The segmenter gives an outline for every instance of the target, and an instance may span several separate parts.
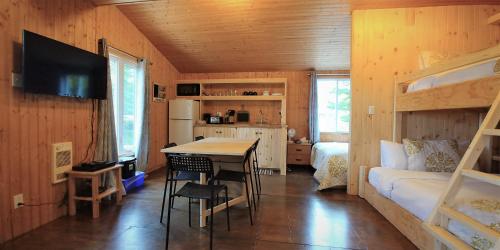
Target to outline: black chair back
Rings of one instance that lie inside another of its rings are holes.
[[[164,145],[164,148],[168,148],[177,146],[178,145],[174,142],[175,143],[171,143]],[[166,158],[167,158],[168,161],[168,159],[169,154],[168,153],[164,153]]]
[[[253,151],[253,145],[251,148],[247,150],[244,156],[243,163],[247,162],[250,158]]]
[[[260,138],[258,138],[254,144],[252,146],[252,150],[254,150],[254,152],[257,148],[260,141]]]
[[[198,141],[204,139],[204,136],[196,136],[195,139],[195,141]]]
[[[177,155],[173,156],[169,156],[168,159],[171,171],[180,171],[200,173],[204,173],[209,176],[213,176],[214,171],[213,167],[213,163],[211,159],[206,157],[192,156],[182,156]]]

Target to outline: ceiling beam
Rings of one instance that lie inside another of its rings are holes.
[[[496,0],[351,0],[351,10],[376,9],[401,8],[424,7],[439,6],[462,5],[498,5],[500,1]]]
[[[92,0],[93,3],[98,6],[105,5],[119,5],[136,4],[145,3],[157,1],[163,1],[161,0]]]

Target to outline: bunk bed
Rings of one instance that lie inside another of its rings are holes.
[[[466,109],[487,109],[495,102],[500,90],[500,45],[485,50],[469,54],[437,64],[423,71],[396,79],[395,83],[394,122],[393,140],[400,143],[408,131],[405,115],[413,112],[424,111]],[[362,166],[360,170],[360,196],[364,198],[420,249],[433,249],[436,245],[434,234],[430,233],[427,225],[423,223],[430,215],[434,215],[437,204],[442,204],[441,194],[449,191],[450,180],[454,180],[456,174],[445,173],[419,172],[404,170]],[[471,201],[481,200],[485,201],[498,200],[498,190],[479,182],[472,182],[468,180],[463,182],[466,191],[460,191],[457,201],[462,201],[454,204],[453,211],[457,210],[471,218],[479,212],[471,208]],[[489,247],[499,247],[465,229],[461,224],[452,220],[449,225],[449,231],[465,242],[477,249],[490,249]],[[493,213],[485,214],[472,218],[483,224],[498,219],[498,212],[494,209]],[[493,158],[491,151],[481,156],[491,160]],[[499,228],[492,228],[498,232]]]
[[[500,62],[500,45],[474,53],[469,54],[436,64],[425,70],[396,79],[395,112],[401,112],[473,108],[482,108],[489,107],[492,103],[500,89]]]

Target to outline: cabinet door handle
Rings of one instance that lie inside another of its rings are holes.
[[[301,152],[303,150],[301,149],[296,149],[297,152]]]
[[[302,161],[302,159],[296,159],[296,161]]]

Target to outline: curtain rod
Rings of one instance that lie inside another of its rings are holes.
[[[138,60],[142,60],[142,58],[134,55],[130,53],[115,47],[109,44],[108,46],[111,48],[120,52],[128,55],[137,59]]]
[[[141,61],[145,59],[146,58],[138,57],[130,53],[115,47],[111,45],[107,45],[111,48],[125,54],[135,58],[136,60]],[[153,62],[149,61],[149,65],[153,65]]]
[[[326,74],[315,74],[318,76],[350,76],[350,74],[346,73],[333,73],[329,74],[325,73]],[[312,74],[313,73],[309,73],[308,76],[311,76]]]

